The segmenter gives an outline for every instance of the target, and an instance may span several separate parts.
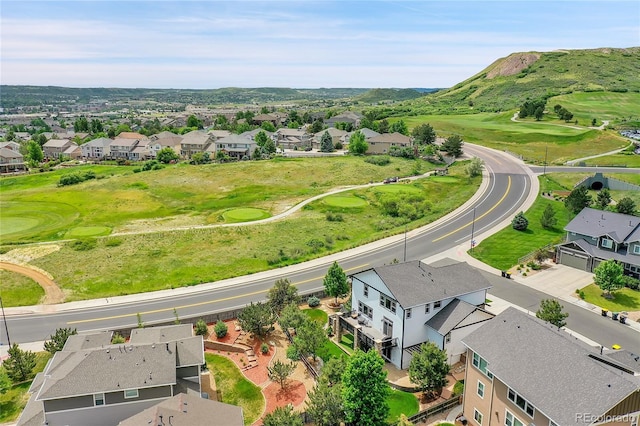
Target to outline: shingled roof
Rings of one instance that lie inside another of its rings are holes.
[[[539,411],[559,425],[572,425],[583,424],[574,413],[591,413],[595,415],[602,415],[640,388],[640,378],[613,367],[613,359],[609,364],[597,360],[602,357],[599,352],[554,326],[511,307],[463,339],[463,343],[487,361],[487,368],[498,379],[510,387],[536,407]]]
[[[566,225],[565,230],[573,233],[595,237],[598,237],[606,235],[618,243],[640,241],[640,217],[618,213],[594,209],[586,207],[575,218]]]

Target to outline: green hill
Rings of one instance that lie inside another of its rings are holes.
[[[418,98],[425,94],[421,93],[414,89],[394,89],[390,88],[388,89],[376,88],[368,91],[356,97],[355,100],[366,103],[374,104],[377,103],[384,102],[403,101]]]
[[[451,88],[427,95],[404,105],[411,108],[413,114],[430,114],[503,111],[518,108],[526,99],[549,98],[554,96],[579,92],[640,92],[640,46],[624,49],[606,48],[583,50],[567,50],[548,52],[533,52],[515,53],[497,60],[479,73]]]

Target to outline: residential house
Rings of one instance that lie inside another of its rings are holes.
[[[0,173],[11,173],[25,171],[26,167],[24,161],[23,155],[19,152],[10,148],[4,147],[0,147]]]
[[[561,329],[511,307],[462,339],[467,348],[462,424],[481,426],[501,425],[516,426],[532,425],[557,426],[582,425],[637,425],[640,412],[640,366],[638,355],[627,353],[615,353],[611,355],[602,348],[594,349]]]
[[[19,152],[20,148],[20,144],[16,142],[12,141],[6,141],[4,142],[0,142],[0,148],[4,148],[9,149],[14,151]]]
[[[63,155],[64,151],[68,149],[74,143],[68,139],[51,139],[42,146],[44,157],[48,159],[56,159]]]
[[[100,160],[106,157],[110,157],[110,144],[112,143],[112,139],[102,137],[97,139],[92,140],[80,146],[83,158],[89,160]]]
[[[140,140],[147,139],[147,136],[137,132],[122,132],[117,135],[117,138],[128,139],[133,139]]]
[[[153,406],[131,417],[120,422],[117,426],[147,426],[151,425],[182,426],[240,426],[244,425],[243,411],[241,407],[216,401],[201,398],[197,396],[180,393]]]
[[[272,136],[277,146],[286,149],[303,149],[311,146],[311,135],[304,130],[284,128],[279,128]]]
[[[62,351],[56,352],[43,371],[36,376],[29,391],[32,395],[18,421],[17,426],[44,425],[112,426],[180,393],[201,396],[200,370],[204,362],[203,341],[202,336],[194,336],[192,326],[188,324],[133,330],[130,341],[126,344],[111,344],[111,333],[71,336]]]
[[[181,157],[190,158],[196,153],[204,153],[211,144],[215,142],[215,136],[209,134],[202,130],[194,130],[183,135],[183,139],[181,142]]]
[[[74,143],[72,143],[72,145],[67,148],[62,154],[63,157],[68,158],[74,160],[79,160],[82,156],[82,152],[81,147]]]
[[[265,122],[270,122],[276,127],[283,124],[287,118],[287,114],[273,113],[267,114],[258,114],[253,117],[253,124],[260,125]]]
[[[266,133],[265,134],[268,138],[272,138],[273,141],[273,132],[269,132],[260,128],[253,130],[247,131],[242,133],[241,136],[246,137],[250,139],[255,141],[255,136],[260,132]]]
[[[216,153],[220,151],[224,152],[232,158],[239,160],[251,158],[251,156],[257,147],[257,144],[251,139],[241,135],[235,135],[235,134],[220,139],[210,145],[210,150],[213,146],[214,151],[212,157],[215,158]]]
[[[321,146],[321,139],[326,131],[331,137],[334,148],[337,143],[343,144],[344,137],[348,134],[346,131],[334,128],[335,127],[331,127],[327,129],[319,132],[314,135],[312,141],[312,148],[320,150]]]
[[[401,369],[407,369],[414,353],[420,349],[421,343],[430,342],[447,351],[449,364],[456,363],[465,351],[460,339],[494,316],[483,309],[487,291],[492,286],[477,270],[465,263],[457,263],[446,266],[435,267],[418,261],[376,267],[351,275],[353,312],[345,315],[337,314],[332,318],[338,339],[344,333],[353,333],[355,346],[367,350],[374,347],[384,359]]]
[[[331,127],[335,127],[336,123],[346,123],[351,124],[354,129],[358,128],[360,126],[361,120],[365,117],[361,114],[351,111],[346,111],[330,118],[325,120],[324,122],[327,126]]]
[[[404,148],[412,146],[412,141],[410,137],[401,134],[397,132],[392,133],[386,133],[373,137],[367,139],[368,148],[366,154],[388,154],[392,147]]]
[[[232,135],[231,131],[225,130],[214,129],[212,130],[208,130],[207,133],[214,136],[216,140],[227,137]]]
[[[149,155],[154,158],[156,157],[158,151],[164,148],[170,148],[178,155],[180,155],[181,145],[183,138],[182,136],[168,131],[164,131],[157,134],[151,136],[149,142],[147,146],[149,150]]]
[[[123,138],[117,137],[113,139],[108,148],[109,150],[109,159],[119,159],[132,160],[132,153],[140,141],[139,139]]]
[[[589,208],[585,208],[571,221],[564,228],[567,233],[565,242],[557,246],[556,260],[561,264],[592,272],[602,261],[612,259],[619,262],[623,265],[625,273],[636,278],[640,278],[640,217]]]

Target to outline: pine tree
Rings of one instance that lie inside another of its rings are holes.
[[[541,226],[546,229],[550,229],[554,228],[557,223],[556,212],[551,204],[547,204],[540,219]]]
[[[14,343],[8,351],[9,357],[2,363],[7,375],[14,384],[26,381],[32,378],[33,369],[36,367],[36,356],[34,352],[21,350],[18,345]]]
[[[528,225],[528,221],[525,216],[523,212],[521,212],[516,215],[512,221],[512,225],[513,229],[520,231],[523,231],[527,229]]]
[[[333,152],[334,150],[333,141],[328,131],[326,131],[322,134],[320,144],[320,151],[323,152]]]

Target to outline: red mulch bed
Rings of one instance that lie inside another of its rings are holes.
[[[267,402],[266,412],[268,413],[273,411],[278,407],[282,407],[291,404],[296,407],[303,402],[306,396],[306,390],[304,385],[302,382],[295,380],[289,380],[285,386],[285,388],[281,388],[278,383],[273,382],[263,389],[263,393]]]

